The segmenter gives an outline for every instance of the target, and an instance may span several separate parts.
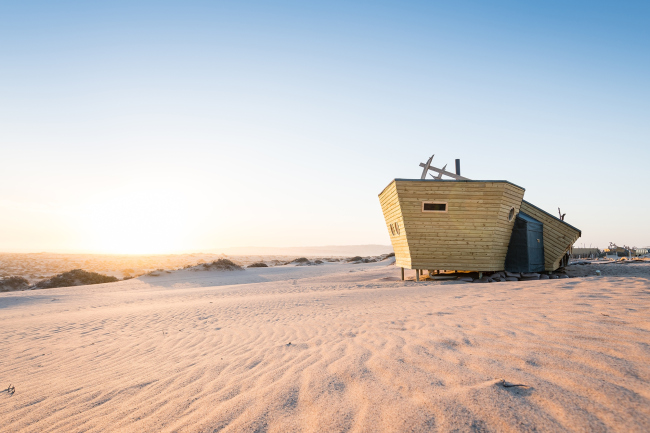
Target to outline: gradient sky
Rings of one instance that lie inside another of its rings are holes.
[[[453,167],[454,158],[462,159],[462,174],[472,179],[505,179],[526,188],[525,198],[553,214],[561,207],[567,222],[583,230],[579,245],[650,245],[650,3],[581,1],[328,2],[164,2],[0,1],[0,251],[71,251],[122,253],[163,253],[212,250],[234,246],[298,246],[390,243],[377,196],[393,178],[420,178],[419,164],[435,152],[434,165]]]

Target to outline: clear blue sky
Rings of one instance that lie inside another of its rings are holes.
[[[329,2],[73,2],[0,2],[0,251],[178,252],[237,246],[292,246],[390,243],[376,195],[394,178],[419,178],[419,164],[435,153],[434,164],[453,166],[454,158],[462,159],[463,175],[473,179],[505,179],[526,188],[526,199],[555,214],[559,205],[569,222],[584,231],[578,243],[604,247],[609,241],[638,246],[650,244],[650,3],[581,1]]]

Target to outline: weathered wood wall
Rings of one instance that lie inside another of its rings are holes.
[[[396,265],[402,267],[411,269],[411,261],[407,243],[401,209],[397,193],[396,183],[393,181],[379,196],[382,209],[385,219],[386,225],[396,257]],[[400,234],[393,234],[389,225],[398,223],[400,227]]]
[[[525,189],[504,181],[485,181],[407,180],[395,179],[379,196],[387,227],[396,255],[397,265],[412,269],[437,269],[479,271],[490,271],[503,270],[507,250],[514,221],[508,221],[508,214],[512,207],[518,214]],[[448,203],[448,212],[422,212],[422,201],[440,201]],[[400,235],[393,236],[389,225],[397,221],[401,227]]]
[[[543,223],[544,251],[545,271],[555,271],[559,266],[561,260],[581,235],[581,231],[526,201],[522,201],[521,211],[529,215],[535,219]]]

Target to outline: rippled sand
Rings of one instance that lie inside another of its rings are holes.
[[[0,393],[0,431],[31,432],[132,431],[136,432],[325,431],[375,432],[380,431],[650,431],[650,282],[646,277],[597,277],[493,284],[417,283],[395,281],[400,271],[382,262],[364,265],[332,264],[310,267],[261,268],[229,273],[181,271],[158,277],[148,277],[102,285],[0,294],[0,388],[13,383],[16,394]]]

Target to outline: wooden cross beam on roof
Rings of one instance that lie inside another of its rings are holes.
[[[419,165],[424,167],[423,173],[422,171],[421,179],[426,179],[426,176],[430,167],[432,160],[435,155],[434,153],[428,160],[426,164],[421,164]]]
[[[442,168],[437,177],[434,177],[431,173],[431,176],[435,179],[439,180],[441,179],[444,172],[446,168],[447,164],[444,164],[446,165]]]
[[[431,166],[431,161],[432,163],[433,156],[425,163],[420,163],[419,166],[424,168],[421,179],[426,179],[426,174],[429,170],[439,174],[433,179],[440,179],[444,175],[456,180],[471,180],[461,176],[454,173],[449,172],[445,170],[446,165],[441,169]]]

